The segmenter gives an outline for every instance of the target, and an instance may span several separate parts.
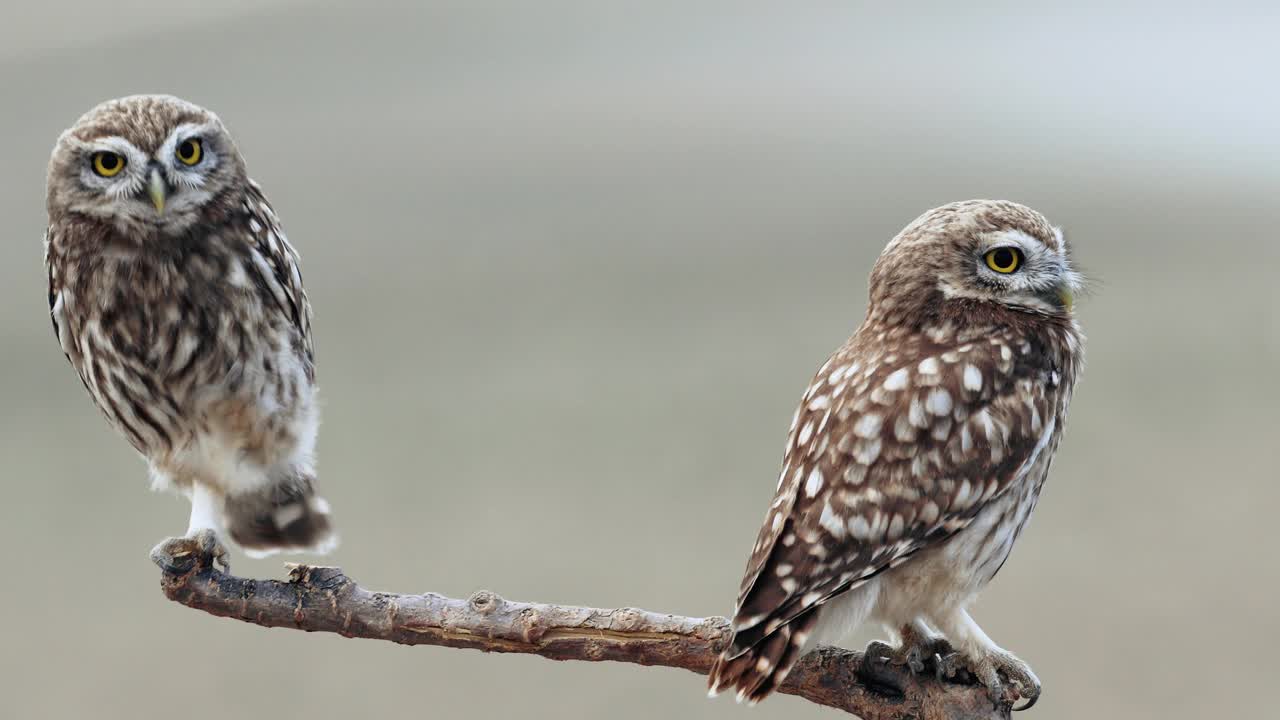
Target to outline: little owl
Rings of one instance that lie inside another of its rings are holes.
[[[217,115],[171,96],[145,95],[108,101],[89,111],[58,138],[48,167],[46,257],[51,315],[57,340],[93,399],[109,421],[148,462],[155,487],[180,491],[193,503],[187,534],[156,546],[156,559],[209,552],[226,565],[224,534],[254,556],[278,551],[325,550],[335,544],[326,502],[316,495],[313,458],[318,422],[310,311],[295,253],[259,186],[247,177],[243,158]]]
[[[802,399],[791,426],[777,491],[750,557],[732,623],[732,639],[710,673],[711,694],[732,687],[740,700],[759,701],[776,689],[811,643],[835,641],[868,619],[886,626],[897,646],[872,643],[868,661],[901,663],[920,673],[928,660],[949,674],[964,666],[1000,700],[1036,702],[1041,684],[1026,663],[994,643],[968,614],[967,606],[1000,569],[1032,513],[1057,448],[1082,357],[1082,336],[1072,313],[1072,299],[1082,280],[1071,268],[1064,236],[1037,212],[1011,202],[978,200],[951,204],[923,213],[887,245],[871,273],[869,306],[862,326],[819,370]]]

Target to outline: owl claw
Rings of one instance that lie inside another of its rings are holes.
[[[906,649],[905,661],[914,673],[921,674],[925,672],[929,664],[933,664],[936,670],[943,658],[954,653],[949,642],[943,638],[921,638],[914,642]]]
[[[902,646],[896,648],[879,641],[872,641],[867,647],[864,654],[869,658],[896,665],[904,665],[915,674],[923,674],[933,662],[936,668],[943,657],[950,655],[953,651],[949,642],[940,637],[927,637],[904,629]]]
[[[150,554],[151,559],[167,573],[181,575],[194,569],[208,567],[215,563],[225,572],[229,572],[230,568],[227,550],[212,530],[204,529],[188,536],[169,538],[154,547]]]
[[[937,666],[938,678],[954,679],[969,671],[987,689],[994,702],[1011,705],[1020,700],[1026,701],[1022,706],[1011,707],[1015,712],[1029,709],[1036,704],[1041,693],[1040,681],[1026,663],[1010,653],[1002,650],[997,650],[975,662],[969,662],[957,652],[941,657]]]
[[[864,651],[864,661],[868,662],[875,661],[892,664],[903,664],[896,649],[886,643],[879,641],[871,641]]]
[[[864,652],[859,673],[864,682],[873,689],[885,695],[898,697],[903,694],[903,678],[901,672],[892,666],[902,664],[894,662],[894,648],[882,642],[874,641],[869,644]]]
[[[1000,670],[1009,680],[1016,691],[1016,696],[1010,700],[1011,705],[1020,699],[1026,701],[1022,706],[1013,705],[1012,710],[1023,711],[1029,709],[1036,704],[1041,693],[1041,683],[1027,664],[1011,654],[1006,654]]]
[[[968,668],[962,656],[956,652],[952,652],[939,656],[935,665],[935,677],[939,680],[954,680],[962,676],[963,673],[967,673]]]

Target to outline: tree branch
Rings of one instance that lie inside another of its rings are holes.
[[[264,626],[337,633],[343,636],[393,641],[400,644],[471,648],[487,652],[528,653],[555,660],[614,661],[687,669],[700,674],[708,673],[717,654],[728,640],[729,622],[723,617],[691,618],[627,608],[610,610],[508,601],[488,591],[478,591],[465,601],[435,594],[409,595],[367,591],[335,567],[292,566],[289,581],[243,579],[218,571],[209,556],[193,552],[154,558],[163,571],[162,588],[168,598],[195,609]],[[918,675],[881,663],[863,665],[861,653],[824,645],[800,660],[779,691],[872,720],[946,720],[975,719],[1008,720],[1010,708],[993,704],[984,688]]]

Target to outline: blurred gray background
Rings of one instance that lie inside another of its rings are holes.
[[[1280,178],[1277,10],[1260,7],[1031,9],[1022,4],[783,3],[483,1],[338,6],[316,2],[77,2],[5,8],[0,40],[4,172],[0,174],[0,539],[5,565],[0,587],[0,717],[15,718],[277,717],[814,718],[834,715],[790,696],[751,710],[704,698],[703,679],[688,672],[395,645],[255,627],[194,612],[163,599],[147,550],[186,527],[186,501],[148,492],[143,466],[92,406],[51,336],[40,258],[45,164],[56,135],[100,99],[138,92],[172,92],[216,110],[228,124],[299,250],[313,305],[326,420],[321,435],[321,481],[345,540],[331,560],[370,588],[461,595],[486,587],[511,598],[707,615],[729,613],[753,537],[773,491],[787,422],[812,372],[861,320],[870,265],[887,240],[924,209],[957,199],[998,196],[1030,204],[1064,227],[1097,292],[1079,304],[1089,361],[1052,479],[1031,528],[975,611],[988,633],[1032,663],[1046,685],[1034,718],[1263,716],[1273,708],[1280,572],[1274,551],[1280,347],[1276,202]],[[235,557],[237,574],[282,578],[281,563]]]

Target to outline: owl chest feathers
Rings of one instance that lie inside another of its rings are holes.
[[[1044,338],[1042,344],[1048,350],[1028,365],[1039,386],[1046,389],[1045,412],[1034,443],[1015,473],[1006,491],[992,499],[974,516],[969,524],[944,543],[937,544],[918,553],[911,561],[889,571],[881,579],[874,615],[888,626],[899,626],[918,616],[941,616],[950,608],[967,606],[1002,568],[1019,536],[1029,523],[1061,438],[1077,372],[1078,331],[1071,325]]]
[[[1008,558],[1016,541],[1029,522],[1049,470],[1053,447],[1060,436],[1060,427],[1050,426],[1045,428],[1043,451],[1029,461],[1022,477],[1003,495],[995,499],[977,514],[970,525],[955,534],[950,541],[924,550],[909,562],[884,574],[881,579],[874,615],[880,622],[891,627],[900,626],[919,616],[942,616],[951,608],[967,606],[994,577]]]
[[[231,237],[209,236],[202,238],[179,238],[159,249],[109,242],[67,253],[51,246],[51,299],[55,327],[67,353],[98,405],[139,451],[151,459],[173,453],[205,435],[229,435],[251,449],[273,444],[259,435],[283,433],[294,407],[311,405],[311,364],[298,328],[276,302],[254,256],[256,247]]]

